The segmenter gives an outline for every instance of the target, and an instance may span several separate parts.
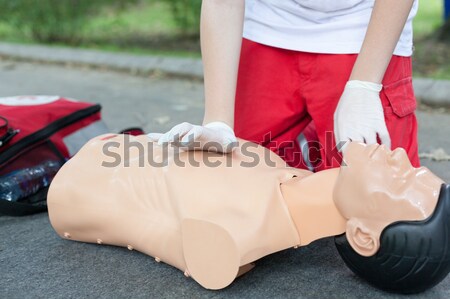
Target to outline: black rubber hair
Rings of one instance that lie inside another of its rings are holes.
[[[419,293],[431,288],[443,280],[450,271],[450,185],[444,183],[441,187],[438,203],[432,215],[423,221],[407,221],[395,222],[384,229],[380,237],[380,249],[373,257],[364,257],[355,252],[346,238],[345,234],[335,237],[335,243],[339,253],[349,268],[356,274],[378,288],[391,292],[407,294]]]

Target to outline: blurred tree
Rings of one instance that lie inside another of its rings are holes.
[[[0,0],[0,18],[34,39],[39,42],[64,42],[70,44],[76,44],[80,42],[82,38],[82,31],[86,20],[97,13],[106,6],[120,8],[127,4],[138,1],[136,0],[129,1],[115,0],[12,0]]]
[[[173,17],[178,27],[184,35],[194,35],[196,38],[199,34],[200,26],[200,22],[201,6],[202,0],[162,0],[170,5],[172,11]]]
[[[450,18],[448,19],[447,19],[443,26],[438,30],[438,39],[443,42],[450,43]]]
[[[445,42],[450,43],[450,0],[444,0],[444,14],[445,22],[441,29],[440,28],[439,37],[440,40]]]

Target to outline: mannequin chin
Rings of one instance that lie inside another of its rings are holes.
[[[338,235],[336,242],[340,254],[353,271],[379,287],[399,292],[418,292],[430,287],[445,277],[450,270],[447,264],[450,249],[439,253],[435,247],[429,249],[427,259],[443,261],[438,265],[431,261],[423,275],[435,271],[431,278],[414,277],[416,272],[403,274],[399,287],[389,285],[389,276],[397,274],[396,269],[384,267],[383,258],[386,254],[394,256],[408,251],[409,243],[399,243],[392,249],[392,240],[405,230],[414,235],[419,233],[409,228],[412,223],[428,229],[426,236],[436,240],[447,226],[444,214],[449,212],[448,188],[440,192],[442,181],[425,168],[414,169],[400,149],[392,152],[382,147],[350,144],[345,153],[346,166],[314,174],[308,171],[288,167],[280,157],[261,146],[242,140],[232,154],[220,154],[208,152],[178,152],[154,145],[145,135],[136,137],[108,134],[92,139],[69,161],[64,165],[51,184],[48,196],[49,215],[52,226],[62,238],[78,241],[119,246],[140,251],[177,268],[207,289],[220,289],[226,287],[238,276],[253,268],[252,262],[272,253],[293,247],[304,246],[317,239]],[[403,260],[418,262],[416,255],[402,255]],[[361,265],[369,265],[373,271],[366,274]],[[388,271],[382,280],[373,278],[384,271]],[[423,284],[416,284],[416,279],[422,279]],[[419,236],[407,240],[421,240]],[[117,157],[123,163],[115,164]]]

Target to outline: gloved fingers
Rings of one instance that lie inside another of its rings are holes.
[[[158,141],[158,145],[162,146],[164,143],[168,143],[169,141],[169,135],[170,131],[166,133],[165,133],[160,137]]]
[[[188,132],[195,126],[191,124],[186,122],[184,122],[175,126],[170,130],[169,137],[170,142],[178,141]]]
[[[204,129],[200,126],[193,126],[193,128],[184,134],[180,140],[179,144],[177,144],[178,146],[185,147],[194,148],[200,146],[194,143],[197,143],[202,135],[202,130]]]
[[[348,139],[346,140],[342,140],[336,143],[336,147],[339,152],[343,153],[345,149],[351,141]]]
[[[147,136],[151,141],[156,142],[164,135],[161,133],[150,133],[148,134],[147,135]]]
[[[391,141],[389,133],[386,127],[385,129],[378,133],[378,135],[382,144],[383,144],[389,149],[391,149]]]
[[[192,150],[196,149],[207,150],[226,153],[231,152],[234,148],[237,141],[233,129],[226,124],[221,122],[216,122],[210,123],[204,126],[193,125],[187,122],[174,126],[168,133],[157,135],[152,133],[149,137],[158,138],[158,144],[161,145],[171,143],[172,145],[181,149]]]
[[[237,139],[234,134],[228,134],[222,137],[222,139],[221,144],[225,147],[227,147],[231,145],[236,145],[237,143]]]
[[[180,136],[184,136],[186,132],[187,132],[191,129],[193,125],[186,122],[174,126],[169,132],[168,132],[164,134],[160,138],[158,142],[159,145],[163,145],[165,143],[170,143],[176,141],[174,140],[179,140]]]
[[[336,143],[338,143],[340,141],[339,136],[339,130],[338,123],[337,119],[338,121],[338,116],[336,110],[333,117],[333,125],[334,135]]]
[[[341,136],[338,123],[338,115],[335,111],[334,116],[334,131],[335,143],[338,148],[339,151],[342,152],[344,148],[345,144],[342,142],[346,142],[343,140],[342,141],[340,136]],[[343,144],[342,145],[342,146],[339,145]]]
[[[339,151],[343,154],[344,154],[346,149],[350,143],[352,141],[349,139],[345,140],[343,140],[339,141],[340,145]]]
[[[210,124],[203,127],[198,127],[193,130],[195,144],[194,148],[200,148],[203,150],[218,152],[223,153],[227,153],[232,151],[234,143],[237,140],[232,129],[227,126],[221,125],[214,125]]]
[[[343,153],[348,144],[353,141],[362,142],[362,137],[358,137],[358,138],[355,136],[360,136],[356,133],[352,135],[342,130],[339,130],[335,132],[335,138],[336,146],[338,146],[338,150]]]
[[[374,133],[366,134],[365,138],[364,136],[365,142],[367,145],[376,144],[377,142],[377,135],[374,131]]]
[[[335,143],[337,145],[339,144],[343,141],[340,139],[340,135],[338,131],[336,130],[334,131]]]
[[[178,146],[188,146],[188,145],[193,143],[195,138],[194,135],[193,130],[195,129],[192,129],[185,134],[183,135],[179,141],[179,142],[174,143]]]
[[[348,134],[348,138],[351,142],[355,142],[364,143],[364,138],[360,133],[356,132],[352,132]]]

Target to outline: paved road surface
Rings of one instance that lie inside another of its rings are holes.
[[[0,217],[0,298],[120,298],[124,297],[143,298],[181,297],[234,298],[248,297],[253,298],[329,298],[396,297],[373,288],[353,275],[338,256],[331,238],[318,241],[305,248],[284,251],[265,258],[258,262],[254,271],[236,281],[230,288],[217,292],[203,290],[193,281],[184,277],[181,272],[166,265],[157,263],[151,258],[137,252],[130,252],[126,249],[65,241],[56,236],[49,224],[47,214],[22,218]],[[5,96],[31,94],[46,94],[59,95],[101,103],[104,108],[103,113],[105,121],[113,131],[136,125],[144,127],[148,131],[164,131],[183,120],[200,123],[203,115],[202,84],[189,81],[136,77],[124,74],[35,64],[0,61],[0,97]],[[426,152],[441,147],[450,153],[450,114],[423,111],[419,113],[421,151]],[[418,297],[437,298],[450,298],[450,276],[443,283]],[[423,163],[448,182],[450,182],[450,162],[434,162],[423,159]]]

